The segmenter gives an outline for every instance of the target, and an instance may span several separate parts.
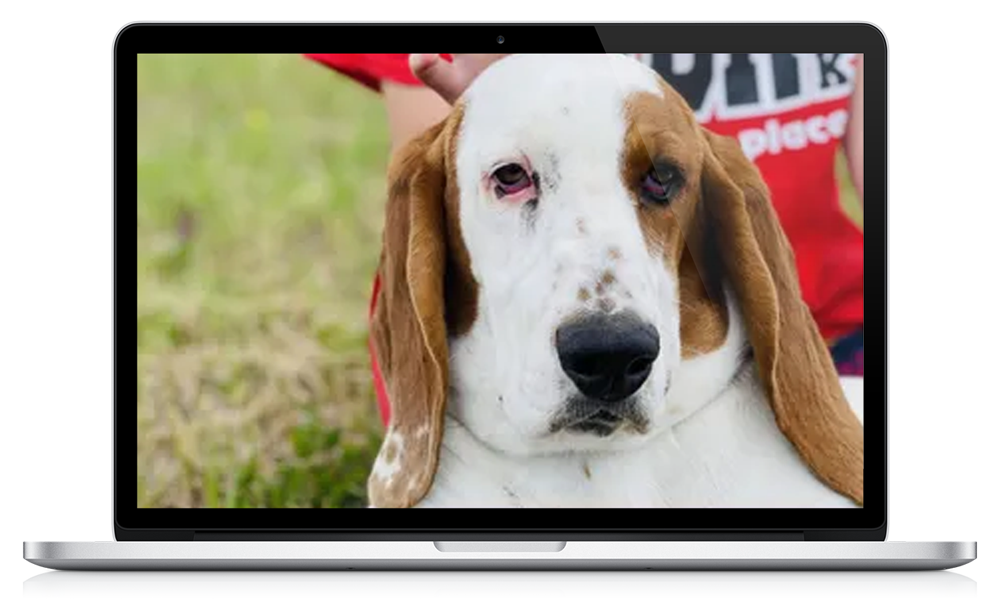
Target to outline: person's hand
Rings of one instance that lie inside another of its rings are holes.
[[[464,92],[475,78],[491,64],[508,55],[504,54],[454,54],[450,63],[438,54],[411,54],[409,60],[411,71],[422,83],[442,97],[449,105],[453,104]]]

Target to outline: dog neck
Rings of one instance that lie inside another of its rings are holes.
[[[750,371],[699,412],[657,436],[642,447],[631,451],[599,453],[573,453],[527,457],[506,455],[486,445],[458,421],[449,416],[434,485],[420,507],[479,508],[706,508],[763,508],[854,507],[851,502],[826,487],[814,477],[777,428],[772,415],[762,398],[757,377]]]
[[[806,507],[854,507],[850,501],[826,487],[814,477],[776,425],[753,363],[746,354],[746,342],[741,322],[733,318],[727,342],[719,351],[687,361],[668,398],[674,420],[668,428],[651,436],[645,444],[627,451],[565,453],[556,455],[518,456],[503,453],[483,442],[453,414],[448,415],[435,482],[421,507],[499,508],[731,507],[757,508]],[[451,398],[452,402],[475,402],[475,398]]]

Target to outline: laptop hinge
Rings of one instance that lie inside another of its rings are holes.
[[[377,541],[484,542],[488,541],[507,542],[636,541],[704,542],[797,542],[806,540],[804,532],[686,532],[664,533],[642,532],[585,534],[581,533],[565,533],[545,535],[530,532],[518,533],[495,533],[462,532],[437,534],[394,532],[344,532],[298,531],[285,532],[269,531],[195,531],[193,541]]]

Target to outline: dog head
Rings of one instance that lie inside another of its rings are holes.
[[[674,424],[690,394],[694,363],[722,353],[735,323],[743,324],[762,383],[782,431],[821,480],[861,504],[864,431],[845,400],[830,356],[800,293],[792,252],[771,205],[768,190],[736,142],[700,128],[686,102],[654,72],[631,58],[609,55],[514,55],[493,65],[476,80],[447,119],[402,149],[393,160],[372,340],[392,405],[392,422],[368,486],[373,506],[410,507],[427,495],[436,470],[446,411],[495,451],[517,455],[619,451],[641,446]],[[735,355],[717,364],[728,378],[736,369]]]

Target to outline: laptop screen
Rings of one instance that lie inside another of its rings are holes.
[[[863,181],[863,54],[781,54],[463,55],[351,54],[140,54],[137,58],[137,508],[857,508],[863,506],[864,240]]]

